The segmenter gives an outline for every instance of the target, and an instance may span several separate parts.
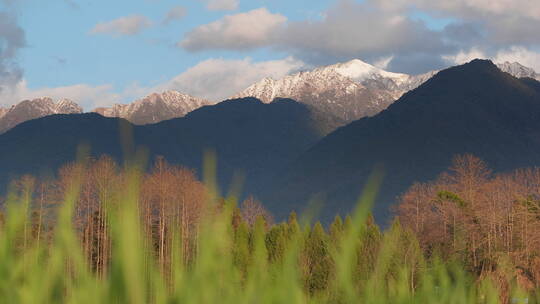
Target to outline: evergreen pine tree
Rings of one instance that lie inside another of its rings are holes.
[[[365,228],[360,236],[359,241],[357,255],[357,263],[355,279],[361,285],[367,281],[373,273],[377,260],[382,239],[382,235],[379,228],[371,215],[369,215],[365,224]]]
[[[338,246],[342,239],[344,231],[344,225],[342,220],[340,216],[338,215],[337,214],[334,220],[330,226],[330,239],[335,248],[338,248]]]
[[[320,222],[317,222],[309,234],[306,240],[304,249],[305,261],[304,267],[306,288],[311,295],[325,290],[329,283],[331,276],[333,265],[332,259],[329,253],[328,237]]]
[[[252,255],[254,259],[254,263],[261,263],[263,258],[265,259],[267,258],[267,254],[265,241],[266,231],[266,222],[263,216],[258,216],[252,229],[250,240],[250,244]]]
[[[245,221],[240,221],[234,235],[233,259],[235,264],[239,269],[244,277],[247,273],[249,262],[250,264],[250,257],[249,234],[249,227]]]
[[[300,232],[300,227],[297,220],[297,216],[296,212],[292,211],[289,216],[288,221],[288,238],[291,239],[295,236]]]
[[[267,234],[265,239],[266,243],[266,247],[268,252],[269,261],[272,263],[278,262],[282,262],[283,260],[286,247],[286,229],[288,228],[285,223],[283,224],[273,226]]]

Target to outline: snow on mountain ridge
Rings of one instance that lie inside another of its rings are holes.
[[[400,73],[389,72],[357,59],[346,62],[319,67],[312,70],[295,73],[276,80],[271,78],[265,78],[233,96],[233,98],[250,97],[256,97],[267,103],[279,97],[284,98],[291,98],[344,119],[350,121],[376,114],[398,99],[405,93],[418,87],[440,71],[437,70],[418,75],[411,75]],[[518,63],[509,63],[498,64],[500,69],[511,74],[516,77],[529,77],[540,80],[540,75],[533,70]]]
[[[128,104],[115,104],[111,107],[107,108],[98,108],[93,111],[107,117],[117,117],[126,119],[135,124],[149,124],[183,116],[192,111],[203,106],[212,104],[211,102],[172,90],[159,93],[153,93],[145,97]]]
[[[289,75],[277,80],[270,78],[264,78],[231,98],[255,97],[266,103],[270,103],[277,98],[290,98],[305,104],[319,112],[335,117],[345,123],[366,116],[371,116],[386,108],[390,101],[395,100],[396,94],[387,90],[374,87],[369,87],[348,76],[353,76],[371,81],[377,81],[377,68],[358,61],[353,61],[343,64],[317,68],[313,70],[300,72]],[[388,80],[391,86],[397,86],[394,80]],[[403,78],[399,75],[390,74],[398,79]]]
[[[346,62],[317,68],[312,70],[295,73],[276,80],[271,78],[264,78],[231,98],[255,97],[267,103],[277,98],[291,98],[324,112],[342,119],[347,122],[366,116],[372,116],[383,110],[390,104],[408,90],[414,88],[421,82],[417,76],[388,72],[357,59]],[[422,75],[422,79],[432,75],[426,76]]]
[[[388,78],[394,80],[397,84],[401,84],[409,79],[410,75],[398,73],[389,72],[369,64],[361,60],[357,59],[352,60],[344,63],[339,63],[332,65],[319,68],[322,69],[331,69],[344,76],[352,79],[360,83],[368,79],[372,79],[375,80],[381,78]]]
[[[500,70],[504,72],[506,72],[518,78],[529,77],[537,80],[540,81],[540,74],[539,74],[533,69],[525,66],[517,62],[510,62],[506,61],[506,62],[498,64],[497,65]]]
[[[82,113],[83,109],[78,104],[71,100],[70,99],[62,98],[55,105],[54,110],[56,114],[63,114]]]
[[[389,72],[381,69],[357,59],[342,63],[320,67],[310,71],[304,71],[289,75],[277,80],[270,78],[265,78],[249,87],[243,91],[233,96],[233,98],[251,96],[256,97],[265,102],[270,102],[277,97],[288,97],[293,98],[295,89],[293,88],[308,79],[315,80],[312,87],[316,91],[325,90],[331,83],[325,84],[324,81],[330,80],[334,81],[341,76],[341,78],[346,79],[366,88],[376,90],[385,90],[389,94],[395,98],[399,98],[405,92],[415,88],[433,75],[435,72],[415,76],[399,73]]]
[[[0,109],[0,133],[2,133],[25,121],[55,114],[67,114],[82,113],[82,109],[79,105],[72,101],[67,99],[62,99],[55,103],[52,98],[46,97],[38,98],[30,100],[25,100],[12,106],[8,109]]]

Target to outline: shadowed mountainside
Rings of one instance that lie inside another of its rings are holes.
[[[266,105],[253,97],[235,100],[230,100],[211,106],[207,106],[194,111],[183,118],[178,118],[152,125],[139,126],[133,125],[125,120],[114,118],[106,118],[94,113],[73,115],[55,115],[23,123],[0,136],[0,183],[5,186],[10,178],[27,173],[45,175],[54,173],[60,165],[75,159],[77,148],[83,142],[90,147],[92,156],[108,154],[121,161],[123,153],[120,134],[130,134],[126,130],[131,129],[135,145],[146,148],[152,161],[157,155],[164,156],[169,162],[200,170],[202,163],[203,152],[207,150],[214,150],[218,158],[218,173],[222,188],[227,189],[235,172],[243,173],[246,178],[246,192],[255,193],[271,179],[294,158],[336,127],[338,122],[326,119],[321,115],[294,101],[283,99]]]
[[[266,201],[273,202],[273,212],[293,208],[302,209],[301,204],[317,193],[327,202],[321,213],[327,218],[338,212],[344,213],[350,210],[368,177],[379,164],[384,170],[385,176],[374,212],[379,220],[387,218],[389,206],[395,202],[396,198],[414,182],[432,179],[450,165],[452,157],[457,154],[471,153],[483,159],[497,171],[540,165],[540,83],[532,79],[519,79],[501,71],[491,61],[475,60],[470,63],[442,71],[418,88],[406,94],[386,110],[373,117],[360,119],[333,132],[301,156],[295,162],[274,185],[265,197]]]

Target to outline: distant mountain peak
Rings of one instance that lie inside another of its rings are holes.
[[[437,70],[418,75],[389,72],[358,59],[354,59],[349,61],[321,67],[306,71],[298,72],[279,79],[265,78],[253,84],[232,97],[236,98],[252,96],[260,99],[267,104],[276,98],[291,98],[348,122],[368,116],[372,116],[382,111],[405,93],[418,87],[437,74]],[[529,77],[540,81],[540,75],[533,70],[518,63],[511,63],[507,62],[496,65],[489,60],[475,59],[465,65],[461,69],[488,67],[494,70],[497,68],[518,78]]]
[[[352,79],[358,82],[362,82],[369,79],[389,78],[397,82],[400,84],[408,80],[412,76],[405,74],[389,72],[374,66],[363,61],[359,59],[354,59],[344,63],[340,63],[321,68],[324,69],[332,69],[338,73],[344,76]]]
[[[83,111],[82,107],[75,102],[69,99],[63,98],[57,102],[55,106],[55,110],[57,114],[63,114],[78,113],[82,113]]]
[[[153,93],[148,95],[129,104],[116,104],[108,108],[98,108],[93,111],[107,117],[117,117],[126,119],[135,124],[141,125],[146,124],[156,123],[161,121],[185,116],[188,113],[203,106],[213,104],[206,100],[198,98],[173,90],[169,90],[161,93]]]
[[[540,81],[540,74],[538,73],[533,69],[525,66],[520,63],[516,62],[510,62],[506,61],[506,62],[496,65],[504,72],[506,72],[518,78],[523,78],[525,77],[535,79],[539,81]]]
[[[354,59],[346,62],[317,68],[312,70],[295,73],[276,80],[269,78],[265,78],[247,88],[243,91],[233,96],[233,98],[247,97],[252,96],[260,99],[267,104],[276,98],[290,98],[314,108],[323,113],[342,119],[346,123],[367,116],[372,116],[383,110],[405,92],[415,88],[433,75],[432,73],[416,76],[385,71],[359,59]]]
[[[8,109],[4,109],[0,108],[0,133],[2,133],[25,121],[55,114],[69,114],[82,113],[83,109],[76,103],[68,99],[61,99],[55,103],[51,97],[42,97],[40,98],[30,99],[24,100],[19,103],[12,106]]]

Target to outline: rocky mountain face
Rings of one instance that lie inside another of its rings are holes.
[[[316,73],[308,72],[304,72],[286,77],[277,81],[272,79],[267,78],[249,88],[245,91],[235,96],[235,98],[253,96],[260,99],[264,102],[268,103],[277,98],[286,97],[296,100],[316,109],[320,112],[335,116],[343,120],[344,124],[360,117],[369,116],[376,114],[388,106],[390,102],[394,100],[394,96],[386,91],[369,89],[363,85],[352,80],[332,70],[327,70]],[[365,101],[364,103],[358,103],[359,99]]]
[[[498,64],[497,63],[498,68],[502,71],[510,74],[518,78],[531,78],[540,81],[540,74],[537,73],[534,69],[524,66],[521,64],[517,62],[509,63],[511,62],[506,62]]]
[[[277,80],[266,78],[235,95],[234,97],[245,97],[250,96],[258,98],[265,102],[269,102],[278,97],[291,98],[321,111],[338,117],[347,123],[360,118],[374,115],[385,109],[405,92],[415,88],[436,73],[434,72],[416,76],[385,71],[360,60],[356,59],[348,62],[318,68],[311,71],[300,72]]]
[[[44,97],[31,100],[25,100],[7,109],[0,108],[0,133],[3,133],[21,123],[29,120],[55,114],[67,114],[82,113],[83,109],[79,105],[72,101],[67,99],[62,99],[56,102],[55,102],[50,98]]]
[[[391,205],[396,202],[397,197],[415,182],[431,180],[448,167],[454,155],[470,153],[486,161],[489,166],[498,172],[540,165],[540,82],[527,78],[518,79],[502,71],[490,61],[476,60],[467,64],[441,71],[416,89],[407,93],[381,113],[355,121],[333,132],[304,153],[286,170],[269,190],[263,201],[270,202],[275,213],[286,208],[302,210],[302,205],[316,194],[324,198],[325,206],[321,212],[327,219],[338,213],[343,214],[351,210],[370,175],[377,170],[385,174],[374,208],[375,216],[381,221],[388,217]]]
[[[154,93],[144,98],[135,101],[129,104],[116,104],[108,108],[98,108],[93,111],[107,117],[114,117],[123,118],[135,124],[139,125],[150,124],[174,118],[183,117],[188,113],[203,106],[213,104],[206,100],[187,95],[176,91],[166,91],[162,93]]]
[[[162,93],[154,93],[144,98],[135,101],[129,104],[116,104],[111,107],[105,108],[97,108],[92,111],[107,117],[114,117],[126,119],[133,123],[138,125],[155,123],[170,119],[184,116],[188,113],[203,106],[213,104],[206,100],[194,97],[175,91],[167,91]],[[0,108],[0,133],[3,133],[20,123],[29,120],[55,114],[67,114],[82,113],[83,109],[76,103],[67,99],[62,99],[55,103],[51,98],[44,97],[31,100],[25,100],[9,108]]]

